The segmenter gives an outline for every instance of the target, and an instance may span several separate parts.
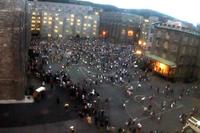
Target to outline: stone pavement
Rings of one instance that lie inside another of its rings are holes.
[[[74,126],[76,133],[99,133],[99,131],[92,125],[87,124],[86,122],[80,119],[74,119],[76,120],[72,120],[66,121],[53,123],[47,124],[38,125],[30,126],[20,127],[4,128],[0,128],[0,133],[70,133],[69,127],[72,126]]]

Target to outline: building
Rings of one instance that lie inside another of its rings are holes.
[[[25,16],[26,5],[25,0],[1,0],[0,3],[0,57],[0,100],[19,99],[19,100],[24,98],[25,91],[26,85],[26,70],[27,54],[27,50],[28,46],[25,44],[28,44],[26,28],[26,14]]]
[[[138,46],[142,49],[147,49],[151,47],[153,38],[152,29],[154,25],[152,24],[159,22],[159,18],[158,17],[150,16],[149,18],[143,19],[141,20],[140,25],[140,30],[139,37]]]
[[[43,37],[54,37],[52,38],[61,37],[59,38],[79,35],[81,37],[98,37],[99,21],[99,11],[96,9],[92,7],[80,5],[68,4],[63,3],[43,2],[38,2],[34,1],[36,2],[30,2],[29,5],[31,6],[32,10],[32,20],[31,29],[32,33],[37,35],[39,34]]]
[[[128,42],[133,44],[138,38],[139,25],[141,17],[139,16],[125,13],[117,12],[101,12],[100,17],[100,30],[99,34],[101,38],[106,38],[112,41],[117,42],[123,42],[127,43]]]
[[[164,76],[165,77],[179,80],[191,80],[195,79],[199,77],[200,64],[199,59],[200,45],[200,33],[187,27],[186,27],[180,23],[174,22],[175,23],[169,22],[167,23],[158,23],[154,25],[153,38],[153,42],[151,47],[149,51],[145,53],[145,56],[149,58],[152,70]]]

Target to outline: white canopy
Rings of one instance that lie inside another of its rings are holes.
[[[37,87],[36,92],[41,92],[46,90],[46,88],[42,86],[38,88]]]

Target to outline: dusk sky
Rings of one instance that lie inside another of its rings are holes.
[[[161,12],[176,18],[193,23],[194,24],[200,23],[200,0],[85,0],[87,1],[94,2],[92,3],[108,4],[116,6],[120,8],[131,9],[150,9]]]

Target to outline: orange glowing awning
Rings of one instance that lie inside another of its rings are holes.
[[[170,66],[172,68],[176,68],[176,63],[173,62],[160,57],[156,55],[154,55],[149,52],[145,52],[145,54],[144,55],[149,58],[153,60],[157,61],[163,64]]]

